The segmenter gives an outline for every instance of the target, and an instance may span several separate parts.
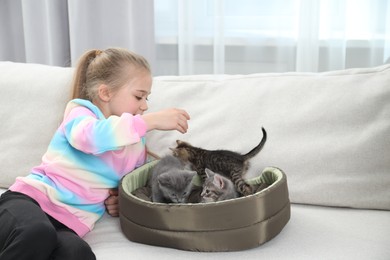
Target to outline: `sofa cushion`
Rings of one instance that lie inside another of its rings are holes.
[[[390,73],[390,64],[378,67],[366,69],[353,69],[323,73],[279,73],[242,75],[164,76],[155,78],[149,105],[151,111],[169,107],[178,107],[185,108],[191,116],[188,134],[182,135],[175,132],[150,132],[147,140],[149,149],[161,155],[169,153],[168,147],[175,147],[175,139],[181,139],[206,149],[228,149],[244,153],[252,149],[262,138],[261,127],[264,126],[268,133],[268,140],[260,154],[252,159],[248,177],[258,174],[267,166],[275,166],[280,168],[287,174],[291,202],[333,206],[381,209],[390,209]]]
[[[72,69],[34,64],[29,64],[6,62],[0,62],[0,104],[1,108],[0,117],[0,122],[2,123],[0,135],[0,187],[7,187],[14,182],[16,177],[29,174],[32,167],[40,163],[42,156],[46,150],[51,138],[61,121],[66,103],[70,98],[70,84],[72,77]]]

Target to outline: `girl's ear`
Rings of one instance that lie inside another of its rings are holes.
[[[112,96],[111,92],[109,91],[109,87],[105,84],[101,84],[98,88],[98,95],[101,100],[105,102],[111,101],[110,100]]]

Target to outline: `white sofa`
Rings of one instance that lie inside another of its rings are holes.
[[[226,259],[390,259],[390,64],[368,69],[354,69],[322,73],[286,73],[239,75],[204,75],[155,77],[149,104],[150,111],[168,107],[180,107],[186,109],[191,116],[189,131],[185,136],[174,132],[152,132],[148,134],[148,147],[159,155],[169,153],[168,147],[173,146],[176,139],[186,140],[195,145],[210,149],[229,149],[245,153],[261,139],[261,125],[268,131],[268,140],[262,152],[253,159],[248,177],[258,174],[265,166],[277,166],[287,174],[291,208],[291,219],[279,235],[270,241],[254,249],[236,252],[202,253],[144,245],[128,241],[121,232],[119,219],[105,215],[85,238],[100,260],[110,259]],[[64,107],[70,95],[69,85],[72,77],[73,69],[31,64],[0,62],[0,150],[0,193],[4,192],[17,176],[28,174],[31,167],[39,163],[51,137],[61,120]]]

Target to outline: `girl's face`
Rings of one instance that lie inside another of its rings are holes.
[[[148,97],[151,92],[152,80],[151,74],[145,71],[142,71],[130,80],[116,92],[110,94],[110,98],[106,104],[106,110],[104,114],[107,117],[111,115],[121,116],[124,113],[129,113],[133,115],[142,114],[148,109],[147,100]]]

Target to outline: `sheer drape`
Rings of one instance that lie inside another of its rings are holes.
[[[70,63],[69,27],[67,22],[67,1],[44,1],[40,0],[36,1],[6,0],[0,2],[0,59],[21,62],[30,62],[64,66]]]
[[[113,46],[124,47],[143,55],[151,62],[154,75],[182,74],[227,73],[233,74],[244,73],[294,71],[322,71],[356,67],[370,67],[382,64],[390,57],[390,1],[385,0],[191,0],[12,0],[0,0],[0,60],[39,63],[62,66],[74,65],[80,55],[86,50],[92,48],[102,49]]]
[[[159,70],[167,74],[235,73],[242,73],[282,71],[304,71],[313,72],[358,67],[369,67],[382,64],[390,57],[390,1],[382,0],[246,0],[239,1],[233,0],[155,0],[156,38]]]
[[[154,35],[153,0],[117,0],[113,1],[103,0],[17,0],[1,0],[0,5],[0,60],[8,60],[21,62],[38,63],[62,66],[69,66],[75,64],[80,55],[86,50],[91,48],[124,47],[143,55],[152,63],[154,62]]]
[[[114,46],[125,47],[146,57],[150,63],[154,64],[154,25],[153,0],[116,0],[112,1],[106,0],[68,0],[69,12],[70,37],[71,55],[72,61],[76,59],[86,50],[92,47],[102,49]]]

